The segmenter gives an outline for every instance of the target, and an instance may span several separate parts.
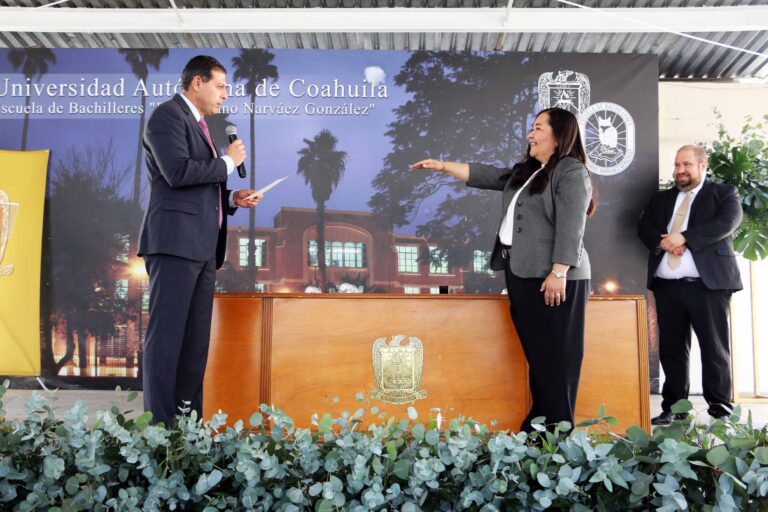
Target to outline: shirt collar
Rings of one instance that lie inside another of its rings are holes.
[[[706,180],[706,177],[703,177],[701,181],[695,188],[690,190],[691,193],[692,191],[692,197],[696,196],[703,186]]]
[[[189,107],[195,118],[198,123],[202,117],[198,110],[191,101],[187,98],[183,92],[180,95],[181,97],[186,103]]]

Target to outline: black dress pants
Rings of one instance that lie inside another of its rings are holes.
[[[195,261],[171,255],[158,254],[144,256],[150,286],[149,317],[143,355],[143,393],[145,410],[153,412],[153,422],[162,422],[169,427],[185,401],[190,403],[186,406],[198,412],[198,419],[202,414],[202,388],[209,347],[213,299],[215,288],[215,258],[208,261]]]
[[[529,383],[532,399],[532,408],[520,427],[522,431],[532,432],[531,420],[544,415],[546,424],[555,424],[561,421],[573,422],[584,348],[585,314],[590,284],[589,280],[569,280],[566,284],[566,301],[557,306],[545,305],[543,292],[539,291],[543,278],[520,278],[511,273],[507,265],[505,274],[510,306],[510,312],[528,362],[529,370]]]
[[[701,354],[703,389],[704,398],[709,405],[709,413],[715,416],[726,415],[732,406],[730,402],[732,391],[728,321],[728,313],[731,290],[710,290],[699,280],[670,280],[655,278],[653,285],[659,330],[659,355],[665,378],[662,390],[662,409],[668,412],[676,401],[689,398],[689,358],[691,342],[691,327],[698,338]]]

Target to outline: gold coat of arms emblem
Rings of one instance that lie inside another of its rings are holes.
[[[7,245],[12,235],[15,218],[15,214],[18,208],[18,204],[9,202],[8,194],[4,191],[0,189],[0,276],[5,276],[10,275],[14,269],[14,264],[1,264],[4,258]]]
[[[374,376],[376,389],[370,391],[369,396],[372,400],[380,400],[387,403],[396,404],[403,404],[427,398],[427,390],[420,390],[423,367],[423,344],[418,338],[401,335],[394,335],[388,344],[386,338],[377,338],[373,344],[372,353]],[[408,343],[404,343],[407,337]]]

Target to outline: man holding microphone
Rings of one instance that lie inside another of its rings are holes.
[[[141,226],[138,254],[144,258],[149,280],[149,318],[143,350],[143,385],[145,410],[153,412],[153,421],[170,426],[179,408],[186,402],[202,416],[202,386],[208,352],[216,271],[224,261],[227,231],[226,214],[233,215],[237,207],[252,208],[264,197],[252,190],[226,191],[227,177],[244,161],[246,154],[242,140],[235,140],[227,147],[224,155],[219,155],[203,116],[216,114],[227,97],[226,68],[215,58],[203,55],[192,58],[181,73],[182,93],[157,107],[149,119],[143,138],[150,188],[149,203]]]

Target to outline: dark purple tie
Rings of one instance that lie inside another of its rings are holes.
[[[205,119],[202,116],[198,122],[206,140],[214,155],[214,157],[218,157],[218,155],[214,145]],[[219,189],[219,199],[218,220],[218,224],[220,228],[223,221],[223,213],[221,199],[221,194]]]

